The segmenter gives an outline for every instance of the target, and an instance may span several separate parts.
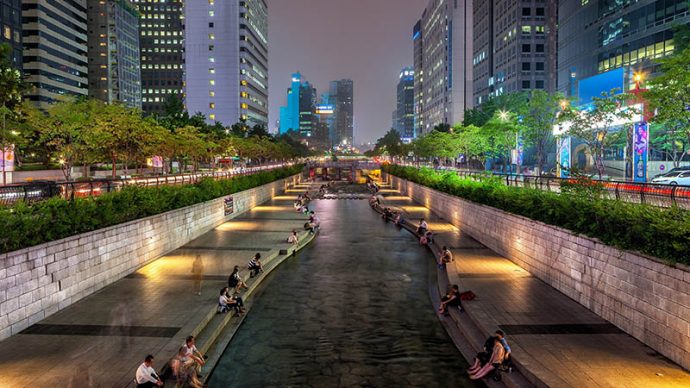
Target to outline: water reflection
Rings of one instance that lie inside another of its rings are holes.
[[[438,321],[428,295],[428,272],[434,269],[434,260],[407,233],[382,222],[369,208],[366,200],[315,201],[317,213],[321,215],[322,231],[318,239],[297,256],[284,263],[264,285],[248,317],[228,348],[210,380],[210,386],[256,387],[283,386],[341,387],[358,386],[390,387],[413,386],[455,387],[470,385],[464,372],[467,365]]]

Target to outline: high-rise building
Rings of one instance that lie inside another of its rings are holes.
[[[676,24],[690,24],[690,14],[687,0],[640,0],[636,1],[590,0],[588,1],[559,1],[558,17],[559,21],[558,52],[558,89],[569,95],[576,95],[578,81],[603,72],[623,67],[646,73],[651,77],[656,70],[654,60],[674,52],[673,29]]]
[[[472,107],[472,0],[429,0],[427,7],[423,11],[421,19],[418,23],[420,27],[413,30],[413,43],[415,51],[415,73],[419,77],[417,93],[420,97],[418,108],[418,135],[430,131],[435,126],[441,124],[452,125],[463,121],[464,111]],[[417,50],[421,50],[421,58],[417,58]]]
[[[22,65],[22,28],[21,5],[21,0],[0,0],[0,26],[1,30],[0,39],[0,43],[9,44],[12,48],[12,52],[11,59],[13,64],[17,69],[21,69]]]
[[[334,145],[347,145],[352,146],[354,141],[353,90],[353,81],[349,79],[331,81],[329,96],[333,99],[335,111],[334,114],[334,128],[332,141]]]
[[[537,89],[554,91],[556,87],[557,17],[557,0],[524,0],[520,1],[510,0],[486,0],[474,2],[473,12],[474,30],[473,54],[474,104],[480,105],[492,97],[502,94]]]
[[[140,41],[142,104],[143,111],[150,114],[163,114],[163,109],[166,101],[169,97],[174,95],[182,98],[183,93],[184,55],[184,25],[183,0],[130,0],[140,13]]]
[[[287,105],[280,108],[280,133],[282,134],[294,131],[298,132],[301,138],[306,138],[311,137],[319,121],[316,112],[317,94],[316,90],[308,81],[304,80],[300,73],[293,73],[291,80],[291,86],[287,91]]]
[[[424,78],[423,69],[423,44],[421,22],[421,20],[414,25],[412,38],[413,42],[413,52],[414,62],[413,62],[415,74],[414,83],[414,123],[415,133],[419,134],[423,133],[424,123],[423,118],[421,114],[422,110],[422,104],[424,99],[423,82]]]
[[[265,0],[250,0],[236,1],[208,0],[210,1],[187,2],[185,9],[185,101],[188,111],[203,113],[209,121],[219,122],[229,125],[244,119],[249,126],[260,125],[268,127],[268,10]]]
[[[34,87],[25,95],[29,100],[37,102],[41,106],[55,101],[62,96],[69,95],[81,96],[88,94],[87,63],[87,19],[86,0],[22,0],[23,55],[23,68],[28,82]]]
[[[399,77],[399,81],[397,87],[397,108],[395,112],[396,118],[396,124],[395,128],[404,140],[409,141],[415,138],[414,115],[414,69],[410,67],[402,68]]]
[[[109,103],[116,102],[122,102],[128,106],[141,109],[142,104],[139,41],[139,13],[128,0],[101,0],[88,2],[88,64],[89,96]]]

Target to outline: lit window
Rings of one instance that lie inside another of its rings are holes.
[[[4,27],[3,25],[3,35],[5,38],[6,39],[10,40],[12,35],[11,32],[11,30],[9,26],[5,25]]]
[[[215,114],[210,114],[209,117],[211,120],[215,120],[216,117]]]
[[[216,85],[215,84],[215,80],[211,79],[210,81],[209,79],[209,84],[212,86]]]
[[[208,74],[215,74],[215,68],[209,68],[208,72],[210,73]]]
[[[213,57],[209,57],[209,62],[214,63],[215,63],[215,58]]]
[[[213,11],[209,11],[209,15],[210,17],[214,17],[215,16],[215,12]]]
[[[209,35],[208,33],[208,37],[210,40],[214,40],[215,39],[215,35],[211,33]]]
[[[211,109],[215,109],[215,103],[209,103],[209,108]]]
[[[522,26],[521,31],[522,29],[522,33],[527,34],[531,33],[531,26],[527,25],[528,26]]]
[[[209,97],[215,97],[215,91],[209,91]]]

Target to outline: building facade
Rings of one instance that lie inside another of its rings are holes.
[[[436,125],[443,124],[451,125],[462,122],[465,110],[472,108],[472,36],[473,32],[472,13],[472,0],[429,0],[417,27],[413,28],[413,44],[415,52],[415,73],[418,77],[417,92],[419,96],[418,109],[418,135],[432,130]],[[417,58],[417,50],[421,50],[421,58]]]
[[[352,146],[354,139],[354,121],[353,98],[354,85],[352,79],[340,79],[342,80],[331,81],[330,86],[329,95],[332,100],[334,107],[334,127],[332,141],[333,145],[348,146]]]
[[[414,25],[412,37],[413,45],[413,70],[415,71],[414,86],[414,126],[416,134],[421,134],[424,127],[423,118],[421,114],[424,95],[422,86],[424,78],[423,69],[423,43],[421,25],[421,20]]]
[[[655,60],[671,54],[674,50],[673,35],[673,27],[678,24],[690,24],[690,17],[687,0],[590,0],[586,2],[560,2],[558,14],[559,23],[558,80],[558,89],[569,95],[576,95],[578,81],[600,73],[620,68],[625,68],[652,76],[656,71]]]
[[[406,67],[401,70],[397,87],[397,108],[394,113],[395,117],[395,125],[394,127],[404,141],[410,141],[416,137],[414,123],[414,69],[410,67]]]
[[[474,2],[473,11],[474,34],[473,41],[473,103],[480,106],[490,98],[502,94],[539,89],[551,92],[556,89],[557,27],[557,0],[487,0]]]
[[[34,87],[25,95],[27,99],[38,103],[41,108],[65,96],[82,96],[88,94],[87,35],[87,17],[86,0],[22,0],[23,68],[28,83]]]
[[[22,29],[21,0],[0,0],[0,28],[2,29],[0,35],[0,43],[8,44],[12,48],[11,59],[13,65],[18,69],[22,69]]]
[[[300,73],[293,73],[291,79],[291,85],[287,92],[287,105],[280,108],[280,134],[285,134],[289,132],[297,132],[300,138],[306,139],[312,136],[319,122],[319,118],[316,111],[317,99],[317,91],[309,82],[304,79]]]
[[[140,45],[142,108],[145,113],[163,115],[165,103],[170,96],[177,96],[182,98],[184,85],[184,25],[183,0],[130,0],[140,14]]]
[[[109,103],[121,102],[128,106],[141,109],[142,104],[139,42],[139,13],[128,0],[101,0],[88,2],[88,64],[89,96]]]
[[[191,114],[198,112],[204,114],[209,122],[220,122],[227,126],[243,120],[250,126],[260,125],[268,127],[268,40],[268,10],[264,0],[218,1],[188,2],[185,8],[185,102],[188,110]]]

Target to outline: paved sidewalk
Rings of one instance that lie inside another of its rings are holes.
[[[154,366],[158,371],[174,354],[169,351],[180,347],[187,335],[197,328],[217,303],[219,290],[225,285],[234,265],[239,265],[246,275],[246,263],[258,251],[265,258],[289,247],[285,240],[294,228],[303,233],[306,216],[295,212],[292,206],[296,193],[291,190],[224,224],[119,281],[41,321],[19,334],[0,342],[0,387],[46,387],[67,386],[74,376],[90,376],[94,387],[122,387],[132,382],[136,369],[147,353],[155,355]],[[196,255],[201,255],[205,268],[201,297],[193,293],[192,264]],[[300,193],[310,186],[299,185]]]
[[[439,275],[447,275],[450,284],[459,284],[462,290],[471,290],[478,296],[476,300],[464,303],[466,314],[462,314],[476,324],[485,337],[499,328],[507,333],[515,359],[522,371],[551,387],[657,387],[690,387],[690,374],[680,367],[556,290],[536,278],[507,259],[498,255],[438,216],[398,192],[385,192],[383,205],[404,210],[409,221],[416,225],[421,217],[427,220],[439,246],[448,245],[451,249],[456,260],[444,270],[439,270]],[[482,338],[473,340],[484,343]]]

